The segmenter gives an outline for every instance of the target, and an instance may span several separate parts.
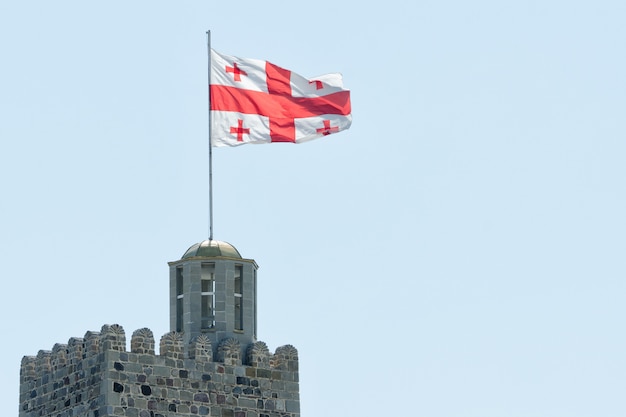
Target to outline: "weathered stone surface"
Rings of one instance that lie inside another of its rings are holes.
[[[227,365],[241,365],[241,349],[240,342],[236,339],[232,338],[228,338],[221,341],[218,347],[218,361],[219,361]]]
[[[237,340],[225,340],[218,351],[221,362],[207,361],[206,357],[196,355],[195,359],[183,359],[194,347],[192,343],[184,350],[179,333],[168,333],[161,339],[164,350],[163,355],[148,354],[139,348],[137,352],[120,351],[121,327],[103,327],[101,334],[88,332],[85,339],[75,339],[66,345],[56,345],[52,352],[40,351],[36,357],[24,357],[22,361],[20,400],[20,417],[38,417],[42,415],[52,415],[60,417],[91,417],[118,416],[122,417],[161,416],[173,417],[198,415],[252,417],[279,415],[283,417],[299,417],[297,372],[291,371],[297,358],[296,348],[282,347],[272,357],[262,343],[245,351],[258,356],[252,361],[268,368],[240,365],[241,346]],[[52,372],[53,357],[62,358],[56,362],[57,371]],[[258,358],[265,355],[272,359],[265,362]],[[64,351],[68,358],[74,355],[72,360],[63,361]],[[80,360],[78,352],[84,352]],[[147,335],[145,328],[140,333]],[[279,367],[270,368],[274,364]]]
[[[182,334],[178,332],[169,332],[164,335],[161,339],[160,344],[160,351],[161,355],[167,356],[168,358],[177,359],[184,359],[183,339]],[[173,363],[171,362],[165,362],[168,363]]]
[[[125,333],[123,327],[117,324],[111,325],[103,325],[101,329],[100,336],[100,341],[101,349],[108,350],[125,351],[126,342]]]
[[[149,354],[154,355],[155,351],[155,343],[153,334],[151,330],[147,328],[143,328],[135,331],[132,336],[131,341],[131,352],[136,353],[145,354]]]
[[[258,341],[248,346],[247,353],[247,364],[254,367],[263,368],[270,368],[270,353],[268,348],[265,342]]]
[[[212,342],[207,336],[202,334],[193,339],[189,351],[189,357],[199,362],[211,362],[213,359]]]

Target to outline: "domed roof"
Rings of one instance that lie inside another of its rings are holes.
[[[205,240],[191,246],[180,259],[184,259],[194,257],[225,257],[242,259],[242,257],[236,248],[230,244],[226,242],[214,240]]]

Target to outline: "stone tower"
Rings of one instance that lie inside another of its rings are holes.
[[[21,360],[19,417],[104,417],[108,416],[151,417],[199,416],[234,417],[299,417],[298,351],[291,345],[281,346],[272,354],[265,343],[256,340],[257,323],[256,318],[257,265],[254,260],[243,258],[233,246],[225,242],[209,240],[194,245],[187,250],[180,260],[170,262],[170,332],[161,337],[159,355],[155,354],[155,342],[152,330],[145,328],[134,331],[127,351],[125,330],[119,325],[104,325],[99,332],[87,331],[83,338],[72,338],[65,344],[55,344],[50,351],[41,349],[36,356],[26,356]]]

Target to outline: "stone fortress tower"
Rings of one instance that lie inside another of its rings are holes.
[[[169,263],[170,332],[161,337],[159,355],[155,355],[155,340],[151,330],[144,328],[133,331],[130,342],[130,351],[126,351],[126,335],[121,325],[103,325],[100,332],[87,331],[83,338],[72,338],[65,344],[55,344],[51,351],[40,350],[36,356],[26,356],[21,360],[19,417],[100,417],[113,416],[148,417],[204,416],[233,417],[300,417],[297,349],[290,345],[279,347],[272,355],[265,343],[256,340],[257,266],[255,260],[243,258],[233,246],[223,241],[207,240],[189,247],[180,260]]]

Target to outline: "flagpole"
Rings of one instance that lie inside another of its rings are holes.
[[[212,151],[211,128],[211,103],[210,96],[211,74],[211,37],[210,30],[206,31],[207,37],[207,43],[208,65],[208,129],[209,161],[209,240],[213,240],[213,207],[212,172]]]

